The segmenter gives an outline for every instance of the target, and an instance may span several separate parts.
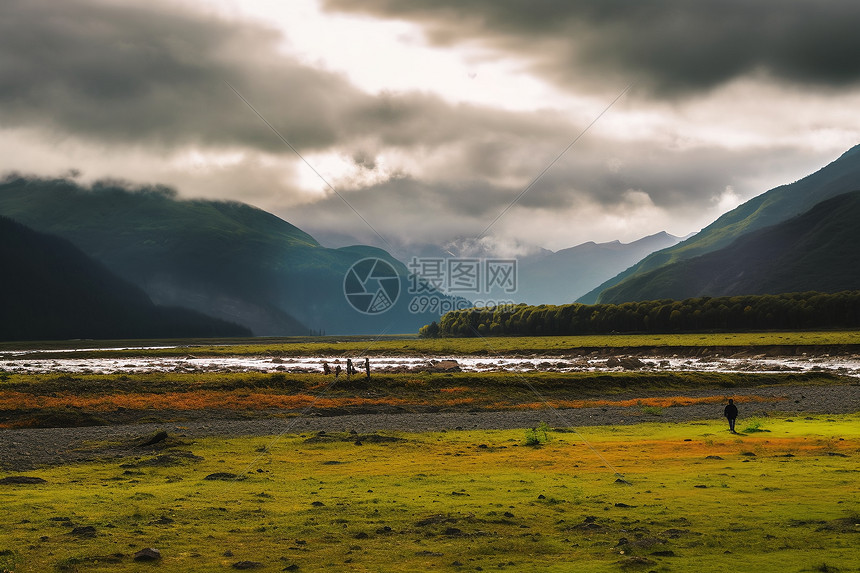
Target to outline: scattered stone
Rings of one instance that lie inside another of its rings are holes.
[[[692,487],[697,488],[704,489],[708,488],[708,486],[703,484],[698,484],[700,485],[695,485]]]
[[[709,455],[704,459],[715,460],[723,460],[724,458],[720,457],[722,456],[714,455]]]
[[[150,521],[150,525],[166,525],[174,523],[174,520],[166,516],[161,516],[160,518],[151,522]]]
[[[638,506],[636,506],[628,505],[628,504],[621,502],[620,503],[616,503],[615,502],[614,507],[619,508],[634,508]]]
[[[677,555],[671,550],[658,550],[660,551],[655,551],[651,553],[652,556],[671,557],[673,557]]]
[[[389,526],[384,526],[384,527],[377,529],[376,532],[378,534],[387,534],[392,532],[392,528]]]
[[[444,535],[453,536],[461,535],[463,531],[458,528],[452,527],[450,527],[445,529],[443,533]]]
[[[323,507],[325,504],[323,502],[319,501],[315,501],[310,504],[314,507]]]
[[[368,539],[369,535],[365,532],[359,532],[352,536],[356,539]]]
[[[135,553],[133,558],[135,561],[146,562],[158,561],[162,558],[161,554],[159,550],[154,548],[145,548]]]
[[[198,462],[203,460],[204,458],[195,455],[190,452],[182,451],[173,451],[168,453],[162,454],[149,459],[137,462],[128,462],[120,465],[119,467],[126,468],[155,467],[168,467],[179,466],[189,462]]]
[[[756,457],[756,454],[753,452],[743,452],[739,455],[743,456],[748,457]]]
[[[215,472],[217,473],[210,474],[203,478],[204,480],[215,481],[233,481],[237,480],[244,479],[244,476],[240,476],[236,474],[225,472]]]
[[[826,452],[826,455],[833,457],[838,457],[845,458],[849,457],[846,454],[837,452]]]
[[[415,553],[416,556],[435,557],[441,557],[445,555],[442,553],[425,550],[424,551],[420,551]]]
[[[638,556],[633,556],[618,562],[618,565],[625,569],[631,569],[645,567],[656,564],[654,561],[644,557]]]
[[[299,570],[299,566],[296,564],[291,564],[283,569],[283,571],[295,571]]]
[[[424,518],[416,522],[416,527],[423,527],[434,524],[447,523],[455,523],[456,519],[449,516],[440,514],[436,514]]]
[[[629,370],[639,369],[643,367],[644,363],[639,359],[635,357],[626,357],[619,360],[619,365],[623,368]]]
[[[686,535],[701,535],[701,533],[693,532],[687,529],[681,529],[673,528],[667,530],[662,533],[662,536],[671,539],[676,539]]]
[[[263,567],[263,563],[259,562],[244,560],[246,561],[240,561],[233,564],[232,566],[234,569],[245,570],[255,569]]]
[[[433,361],[427,366],[422,369],[429,372],[460,372],[461,368],[456,360],[442,360],[437,362]]]
[[[81,526],[73,528],[69,535],[74,535],[80,537],[85,537],[89,538],[91,537],[95,537],[96,533],[95,527],[91,526]]]
[[[142,440],[136,447],[145,447],[153,445],[163,441],[167,440],[169,436],[167,432],[162,430],[157,432],[151,436]]]
[[[222,555],[225,557],[233,557],[234,555],[232,551],[230,550],[226,550]]]
[[[10,485],[41,484],[48,483],[42,478],[31,476],[8,476],[0,479],[0,485]]]
[[[542,494],[540,494],[537,499],[541,500],[546,499],[546,496]]]

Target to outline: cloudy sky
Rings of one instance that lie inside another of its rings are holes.
[[[239,200],[267,209],[334,246],[359,241],[386,247],[482,238],[486,246],[508,253],[537,246],[556,250],[586,241],[631,240],[663,230],[680,236],[695,231],[746,199],[814,171],[860,141],[860,4],[853,0],[655,0],[646,2],[611,0],[147,0],[4,0],[0,9],[0,170],[47,176],[74,176],[84,183],[103,178],[174,186],[182,196]],[[304,164],[274,129],[308,161]]]

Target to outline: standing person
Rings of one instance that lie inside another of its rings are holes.
[[[369,358],[365,357],[364,363],[364,367],[366,375],[366,379],[370,379],[370,367]]]
[[[323,368],[324,374],[329,375],[331,371],[330,367],[328,363],[328,362],[323,361]]]
[[[347,379],[349,379],[354,372],[355,371],[351,358],[347,359],[346,367]]]
[[[735,433],[735,425],[736,419],[738,415],[738,407],[734,404],[733,399],[729,399],[728,404],[724,409],[724,415],[728,420],[730,431],[731,433]]]
[[[339,376],[342,370],[340,365],[338,364],[336,364],[335,369],[335,378],[336,380]]]

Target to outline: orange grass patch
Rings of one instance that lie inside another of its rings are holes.
[[[291,410],[312,406],[321,409],[354,406],[384,405],[395,406],[436,404],[451,406],[479,403],[476,398],[449,398],[435,402],[426,400],[389,397],[372,398],[354,397],[319,397],[309,394],[287,394],[241,391],[196,390],[187,392],[110,394],[98,396],[81,396],[69,393],[46,396],[40,396],[14,391],[0,393],[0,410],[9,410],[75,407],[97,412],[107,412],[122,408],[133,410],[193,410],[216,409],[251,410],[280,409]],[[489,402],[484,405],[489,408],[508,409],[542,409],[549,405],[556,408],[633,407],[641,406],[662,407],[722,403],[726,400],[721,396],[693,397],[677,396],[620,400],[554,400],[516,404],[505,402]],[[753,396],[743,396],[736,399],[738,403],[780,401],[784,398]],[[449,394],[470,390],[466,386],[440,389]]]
[[[319,408],[332,408],[361,405],[403,405],[415,402],[393,398],[362,398],[356,397],[334,398],[321,398],[306,394],[287,395],[264,393],[242,393],[200,390],[192,392],[176,392],[160,394],[143,394],[139,393],[96,396],[78,396],[71,394],[62,394],[54,396],[35,396],[18,392],[7,392],[0,394],[0,410],[76,407],[93,411],[111,411],[121,407],[135,410],[158,409],[187,410],[212,409],[295,409],[307,407],[312,405]]]

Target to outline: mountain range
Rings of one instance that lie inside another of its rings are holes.
[[[669,284],[692,280],[691,266],[670,266],[676,263],[721,250],[746,234],[782,223],[806,212],[825,200],[860,189],[860,144],[849,150],[836,160],[818,171],[791,184],[779,186],[753,198],[719,218],[694,236],[674,246],[652,253],[636,264],[602,284],[577,301],[585,303],[616,303],[653,298],[670,298],[678,291],[667,288]],[[731,284],[709,283],[703,278],[695,280],[706,290],[703,294],[711,295],[721,292],[725,294],[746,294],[747,283],[726,278]],[[819,266],[817,275],[811,276],[804,282],[812,289],[825,289],[829,283],[828,270]],[[807,252],[823,252],[824,246],[807,243],[798,247],[797,260],[805,258]],[[789,292],[795,283],[789,282],[782,284],[776,279],[769,282],[769,293]],[[661,277],[655,284],[641,275],[662,267],[665,273],[650,275],[653,279]],[[668,280],[666,276],[683,269],[684,278]],[[856,264],[852,257],[835,264]],[[826,240],[824,234],[816,234],[817,240]],[[856,283],[850,288],[860,288]],[[665,290],[659,284],[667,285]],[[696,268],[705,268],[699,264]]]
[[[159,187],[130,190],[118,184],[98,183],[86,188],[66,179],[12,177],[0,184],[0,213],[38,231],[64,238],[121,278],[140,287],[155,304],[188,308],[248,328],[255,336],[305,334],[324,331],[331,334],[414,332],[423,324],[439,318],[436,312],[413,312],[405,295],[394,301],[388,311],[368,314],[355,309],[345,295],[344,280],[352,265],[365,258],[381,259],[394,269],[404,293],[409,285],[407,267],[379,248],[356,246],[334,249],[322,247],[313,237],[274,215],[240,202],[178,199],[174,191]]]
[[[103,182],[84,187],[73,180],[10,176],[0,182],[0,215],[12,220],[3,220],[2,285],[4,330],[0,338],[135,337],[328,334],[409,333],[439,318],[438,308],[414,308],[409,268],[383,249],[361,245],[328,249],[297,227],[270,213],[240,202],[179,199],[173,190],[157,186],[131,189],[120,183]],[[589,303],[802,291],[833,292],[860,288],[856,250],[860,204],[860,149],[859,145],[814,174],[751,199],[685,240],[661,232],[628,244],[590,242],[556,252],[546,251],[518,258],[517,291],[501,297],[531,304]],[[431,292],[451,308],[456,299]],[[83,325],[75,331],[61,328],[64,323]]]
[[[214,337],[249,336],[250,330],[187,309],[156,306],[142,290],[113,274],[103,265],[91,259],[66,240],[34,231],[8,218],[0,217],[0,264],[4,278],[0,282],[0,340],[52,340],[76,338],[108,339]]]

